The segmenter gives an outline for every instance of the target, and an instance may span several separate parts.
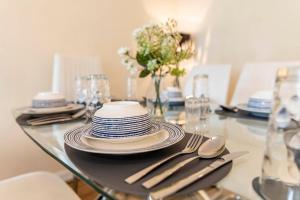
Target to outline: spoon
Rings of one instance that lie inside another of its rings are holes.
[[[225,141],[224,137],[220,136],[214,136],[204,142],[199,148],[198,151],[198,155],[187,159],[178,163],[172,167],[153,177],[146,181],[142,184],[145,188],[149,189],[155,186],[167,178],[186,165],[196,159],[201,158],[213,158],[219,156],[225,149]]]

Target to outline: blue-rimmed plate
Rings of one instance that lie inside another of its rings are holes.
[[[271,109],[267,109],[255,108],[250,107],[246,104],[239,104],[236,106],[239,110],[247,112],[252,115],[255,116],[264,118],[268,118],[270,113],[271,113]]]
[[[136,135],[147,134],[148,131],[153,128],[155,124],[151,123],[148,124],[143,126],[139,126],[125,127],[120,127],[102,126],[92,125],[92,129],[93,135],[102,135],[102,134],[106,135],[110,135],[111,137],[116,136],[121,136],[125,137],[129,134],[133,135],[136,134]]]
[[[116,124],[125,123],[134,123],[143,121],[148,120],[150,120],[151,117],[149,113],[146,113],[148,114],[131,117],[117,118],[106,118],[94,116],[93,119],[93,121],[101,123],[118,123]]]
[[[29,107],[25,109],[24,108],[23,114],[29,114],[33,116],[35,116],[49,114],[65,113],[74,112],[80,110],[84,108],[84,105],[78,104],[77,104],[70,103],[65,106],[61,107],[45,108],[35,108]]]
[[[91,134],[91,125],[81,127],[68,131],[64,136],[65,143],[69,146],[75,149],[86,152],[102,154],[119,155],[126,155],[142,153],[149,152],[165,148],[173,145],[177,143],[183,139],[185,134],[183,129],[181,127],[165,122],[155,122],[160,128],[157,134],[150,136],[152,137],[145,137],[141,140],[136,140],[133,142],[120,143],[116,143],[115,139],[109,140],[99,141],[93,140],[89,141],[83,136]]]

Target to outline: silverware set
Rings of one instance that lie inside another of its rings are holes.
[[[78,119],[84,115],[85,115],[86,111],[87,110],[83,109],[73,114],[68,114],[64,113],[58,114],[54,114],[45,116],[32,119],[25,121],[29,124],[34,126],[43,125],[60,122],[70,121],[71,120]]]
[[[227,154],[218,159],[212,163],[208,166],[197,172],[189,176],[170,185],[156,191],[150,193],[150,196],[154,199],[162,199],[167,197],[173,194],[186,187],[210,173],[234,159],[246,154],[247,153],[249,153],[245,151],[239,151],[241,152],[236,152]]]
[[[164,180],[172,175],[192,161],[201,158],[213,158],[218,156],[224,152],[225,148],[225,141],[224,137],[219,136],[215,136],[209,139],[202,143],[203,137],[203,133],[197,132],[191,136],[184,149],[161,160],[132,175],[125,179],[128,184],[132,184],[136,182],[165,163],[181,155],[189,154],[193,153],[197,151],[197,155],[184,160],[171,167],[167,169],[161,173],[149,179],[142,183],[143,187],[150,189],[160,183]],[[189,176],[170,185],[156,191],[150,193],[149,197],[152,199],[162,199],[169,196],[173,194],[202,178],[213,171],[231,161],[247,153],[249,153],[244,151],[226,154],[219,158],[208,166],[197,172]]]
[[[140,171],[125,179],[125,182],[132,184],[139,180],[148,174],[152,171],[168,161],[173,159],[181,155],[189,154],[193,153],[197,151],[201,144],[203,139],[203,135],[197,134],[193,134],[190,138],[184,149],[181,151],[171,155],[170,156],[155,163]]]
[[[149,189],[155,186],[185,166],[189,163],[199,158],[213,158],[221,154],[225,149],[225,142],[224,137],[220,137],[216,136],[211,138],[206,141],[199,147],[197,156],[194,156],[178,163],[172,167],[164,171],[160,174],[156,176],[153,177],[142,184],[145,188]]]

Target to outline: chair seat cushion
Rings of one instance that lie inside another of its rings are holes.
[[[62,180],[57,176],[51,173],[47,172],[34,172],[14,177],[4,180],[0,181],[0,199],[13,200],[46,200],[81,200],[70,187]]]

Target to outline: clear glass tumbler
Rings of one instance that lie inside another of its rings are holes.
[[[130,73],[128,77],[127,78],[127,100],[137,100],[137,74],[135,73]]]
[[[261,192],[266,200],[271,200],[284,199],[293,200],[300,199],[300,130],[299,126],[300,118],[300,67],[295,67],[291,68],[280,68],[277,72],[275,87],[273,95],[273,101],[272,112],[269,119],[269,124],[263,161],[261,179],[260,177]]]
[[[76,76],[75,83],[75,98],[74,102],[80,104],[86,104],[87,92],[87,77],[85,76],[78,76],[77,78]]]
[[[193,77],[193,97],[198,98],[200,102],[200,117],[201,119],[205,119],[207,118],[210,111],[209,91],[209,83],[208,75],[204,74],[198,74]]]
[[[199,99],[195,97],[190,97],[185,100],[185,122],[186,120],[185,126],[185,130],[190,133],[194,133],[195,132],[200,121],[201,105],[201,103]]]

